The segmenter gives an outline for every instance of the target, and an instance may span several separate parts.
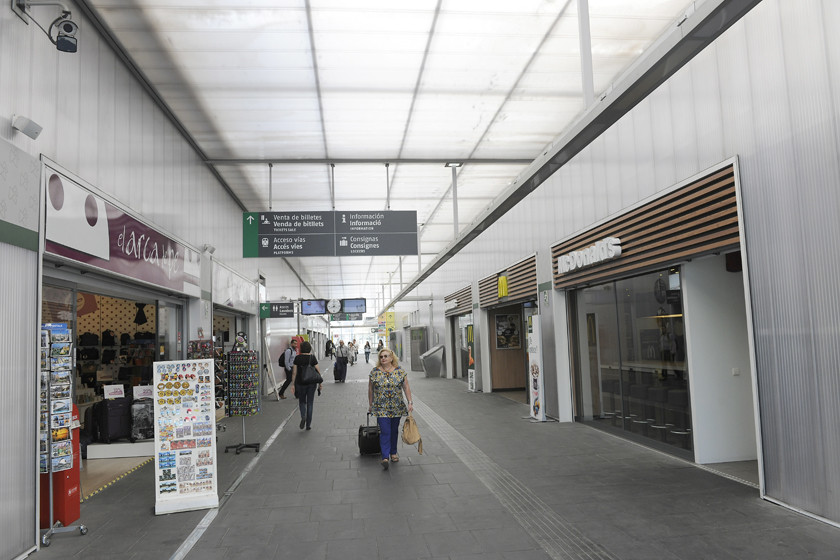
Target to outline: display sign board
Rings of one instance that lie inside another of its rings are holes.
[[[528,340],[529,386],[531,408],[530,414],[533,419],[539,421],[546,421],[545,408],[544,374],[543,369],[539,317],[538,315],[528,316],[527,323]]]
[[[416,211],[342,212],[247,212],[243,214],[243,256],[247,258],[336,256],[400,256],[417,254],[417,220]]]
[[[154,398],[154,387],[149,385],[150,386],[136,386],[132,388],[133,395],[133,399],[135,400],[147,398]]]
[[[125,394],[124,386],[120,384],[118,385],[103,385],[103,395],[105,399],[109,399],[124,398]]]
[[[46,240],[45,251],[51,254],[196,297],[201,296],[199,253],[133,217],[65,175],[47,168]]]
[[[268,302],[260,304],[260,318],[293,318],[295,313],[294,302]]]
[[[155,362],[153,384],[155,388],[154,426],[155,432],[155,490],[156,494],[155,515],[218,507],[218,478],[215,435],[215,397],[213,360],[199,360]]]
[[[356,321],[363,320],[363,313],[339,313],[335,314],[330,314],[330,321]]]

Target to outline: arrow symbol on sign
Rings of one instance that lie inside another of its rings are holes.
[[[262,310],[267,310],[268,308],[268,306],[266,305],[262,305]]]
[[[252,216],[248,216],[247,220],[249,223],[249,225],[252,224],[255,218]]]

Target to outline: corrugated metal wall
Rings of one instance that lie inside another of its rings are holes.
[[[6,350],[0,353],[0,406],[7,425],[0,432],[0,517],[2,532],[0,539],[0,558],[15,558],[36,545],[35,527],[37,451],[37,400],[36,388],[38,367],[36,361],[38,325],[37,321],[38,253],[0,242],[0,260],[3,264],[0,274],[0,309],[3,315],[0,325],[0,337]]]
[[[840,44],[832,30],[840,28],[840,2],[829,0],[765,0],[716,41],[436,273],[417,290],[421,294],[447,292],[446,287],[479,279],[586,227],[650,195],[733,156],[740,156],[746,243],[750,269],[767,496],[840,523],[840,496],[829,489],[840,487],[840,379],[836,373],[840,356],[839,253],[833,243],[840,235],[840,170],[837,159],[840,136]]]
[[[159,226],[198,247],[208,243],[216,247],[215,257],[256,282],[258,265],[270,281],[270,297],[297,297],[301,290],[297,279],[282,261],[243,259],[241,244],[241,210],[177,131],[72,2],[68,2],[79,25],[79,52],[75,54],[59,53],[35,25],[27,25],[6,5],[0,12],[0,124],[0,139],[7,140],[36,158],[42,154],[94,186],[119,200]],[[44,128],[38,140],[31,140],[7,124],[13,114],[29,116]],[[49,18],[49,8],[41,10]]]

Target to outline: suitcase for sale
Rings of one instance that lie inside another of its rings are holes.
[[[370,415],[368,412],[366,419],[366,425],[360,425],[359,430],[359,450],[361,455],[370,454],[376,454],[381,453],[381,449],[379,440],[380,434],[380,429],[378,425],[369,425]]]
[[[133,402],[131,406],[131,443],[141,440],[154,438],[154,431],[153,427],[154,419],[154,405],[152,399],[141,399]]]
[[[131,397],[125,397],[116,399],[106,399],[97,404],[98,412],[96,424],[98,429],[98,441],[106,443],[119,439],[131,439]]]

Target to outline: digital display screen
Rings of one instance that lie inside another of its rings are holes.
[[[366,313],[366,299],[341,299],[343,313]]]
[[[326,314],[326,301],[322,299],[318,300],[303,300],[301,303],[301,315],[313,315]]]

